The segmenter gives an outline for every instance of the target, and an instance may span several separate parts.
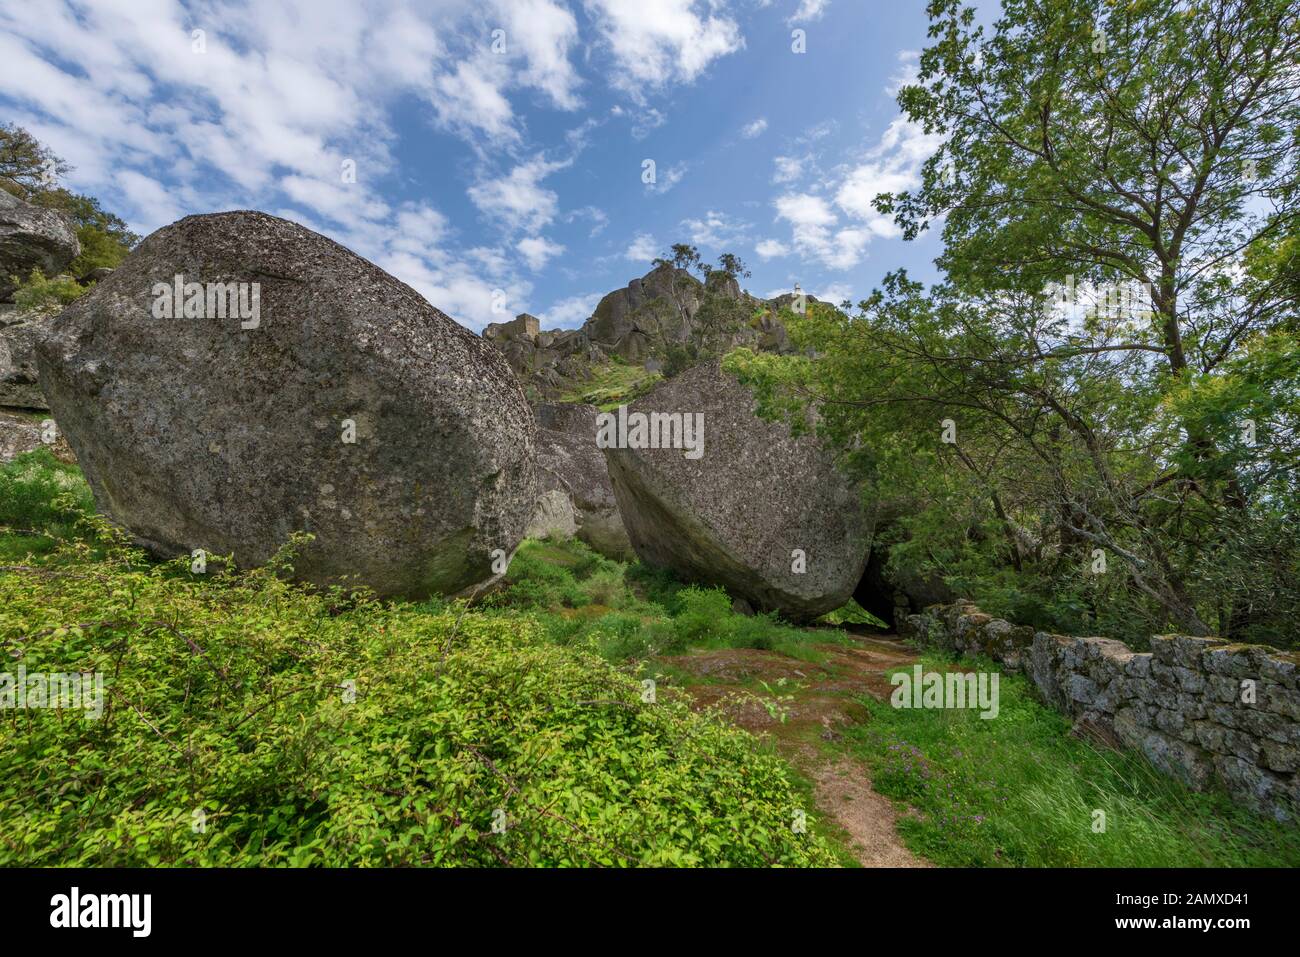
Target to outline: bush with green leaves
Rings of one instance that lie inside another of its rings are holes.
[[[63,274],[50,278],[45,276],[37,269],[33,269],[27,278],[11,277],[18,284],[13,296],[17,308],[24,312],[56,312],[74,301],[86,292],[88,287],[83,286],[69,275]]]
[[[637,564],[627,565],[602,557],[577,540],[561,541],[526,541],[517,552],[506,577],[507,589],[488,600],[495,607],[527,610],[540,620],[555,643],[584,647],[617,662],[683,652],[688,648],[737,647],[776,650],[800,658],[815,657],[809,633],[785,623],[773,614],[746,615],[733,611],[731,597],[721,588],[682,585],[664,571]]]
[[[679,700],[644,701],[640,682],[579,649],[557,647],[528,616],[443,604],[383,604],[358,591],[312,591],[282,580],[292,549],[260,570],[193,575],[185,561],[152,565],[96,518],[94,541],[67,541],[39,567],[0,572],[0,647],[29,673],[102,673],[104,709],[98,721],[75,710],[0,710],[0,865],[156,866],[161,865],[824,865],[835,860],[820,836],[792,832],[791,820],[804,805],[782,762],[758,749],[750,736],[694,714]]]

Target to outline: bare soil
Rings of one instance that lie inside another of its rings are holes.
[[[895,830],[899,814],[892,802],[872,789],[867,769],[837,746],[844,727],[869,721],[869,713],[856,699],[869,696],[886,701],[893,689],[884,672],[913,663],[917,656],[894,637],[854,634],[850,645],[826,643],[813,646],[827,657],[819,663],[810,663],[774,652],[749,649],[710,650],[659,659],[687,679],[683,685],[697,709],[716,711],[736,724],[773,742],[780,753],[814,783],[814,797],[819,809],[845,833],[850,850],[864,867],[928,867],[933,865],[906,849]]]

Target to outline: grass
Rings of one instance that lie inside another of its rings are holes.
[[[76,466],[59,462],[47,449],[41,448],[17,457],[14,461],[0,465],[0,564],[18,563],[30,557],[47,554],[55,550],[60,541],[75,537],[77,521],[93,510],[93,502],[89,489]]]
[[[827,635],[793,627],[770,614],[748,616],[732,611],[732,598],[722,589],[683,585],[661,571],[635,563],[629,565],[605,559],[578,541],[526,541],[516,553],[506,577],[506,587],[487,601],[488,607],[525,612],[540,622],[551,640],[558,645],[589,650],[615,663],[645,660],[655,656],[680,653],[689,648],[750,648],[774,651],[805,660],[820,659],[812,643],[827,641]]]
[[[915,814],[901,818],[899,830],[910,848],[938,863],[953,866],[1093,867],[1300,866],[1300,829],[1262,818],[1238,806],[1221,793],[1194,793],[1173,779],[1163,777],[1138,756],[1099,748],[1069,736],[1070,720],[1038,703],[1023,676],[1003,674],[1000,681],[1000,711],[995,719],[981,719],[975,710],[898,709],[869,699],[870,721],[848,732],[851,750],[871,768],[874,786],[879,792],[915,808]],[[924,655],[921,660],[926,670],[950,669],[953,660],[939,655]],[[997,664],[965,660],[961,670],[998,670]],[[1104,813],[1105,831],[1094,831],[1099,811]]]
[[[662,378],[661,374],[647,371],[643,366],[631,364],[618,357],[613,357],[607,364],[592,367],[588,379],[559,397],[556,401],[563,402],[585,403],[597,406],[601,411],[612,411],[622,404],[630,403],[653,388]]]

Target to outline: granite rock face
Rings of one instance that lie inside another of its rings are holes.
[[[80,245],[70,220],[59,212],[30,204],[0,189],[0,301],[10,301],[16,287],[11,277],[26,279],[34,267],[49,277],[56,275],[80,253]]]
[[[720,585],[761,611],[776,611],[796,622],[813,619],[846,603],[860,579],[871,542],[872,520],[855,486],[840,472],[829,452],[811,434],[794,438],[786,424],[763,421],[754,414],[754,400],[749,390],[711,361],[664,382],[624,411],[629,425],[637,414],[681,415],[684,438],[691,438],[688,422],[698,424],[697,448],[640,448],[630,427],[623,446],[604,451],[624,525],[641,560],[670,569],[684,579]]]
[[[576,537],[604,556],[624,562],[635,557],[628,535],[623,525],[603,454],[596,444],[597,409],[591,405],[542,403],[535,408],[538,427],[536,440],[539,501],[529,531],[531,537],[550,535],[562,538]]]
[[[410,288],[338,244],[297,224],[258,212],[241,211],[188,217],[150,235],[123,263],[47,327],[36,348],[41,382],[54,415],[74,449],[101,510],[158,555],[232,554],[239,565],[261,565],[298,530],[316,536],[293,560],[297,578],[316,583],[354,581],[386,595],[454,594],[489,579],[522,537],[536,499],[533,417],[500,352],[425,301]]]

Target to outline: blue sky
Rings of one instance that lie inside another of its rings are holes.
[[[162,0],[0,0],[0,118],[27,127],[75,167],[66,184],[96,196],[144,234],[190,213],[254,207],[304,223],[372,259],[471,329],[526,311],[542,316],[544,327],[574,327],[586,319],[601,295],[639,275],[674,241],[694,242],[710,260],[725,250],[741,255],[754,274],[744,285],[762,297],[800,285],[825,299],[862,298],[893,267],[933,279],[937,234],[907,244],[869,205],[876,192],[915,186],[920,165],[937,144],[901,118],[891,92],[910,72],[926,39],[922,0],[430,0],[408,3],[343,0],[267,0],[251,3]],[[793,52],[795,30],[804,30],[806,53]],[[646,161],[654,161],[655,182],[643,182]]]

